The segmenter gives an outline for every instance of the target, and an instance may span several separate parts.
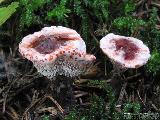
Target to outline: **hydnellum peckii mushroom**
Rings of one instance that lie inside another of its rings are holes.
[[[92,62],[96,59],[95,56],[87,54],[86,51],[86,47],[85,43],[80,36],[75,30],[68,28],[60,26],[53,26],[49,27],[45,27],[40,31],[33,34],[31,34],[23,38],[21,43],[19,45],[19,51],[24,57],[33,62],[34,66],[37,68],[38,72],[39,72],[48,78],[54,81],[56,80],[56,77],[60,75],[72,78],[76,76],[78,76],[87,69]],[[58,87],[59,86],[54,85],[54,87]]]
[[[100,40],[100,47],[105,54],[110,58],[113,63],[113,65],[115,72],[121,73],[123,71],[128,68],[138,68],[142,66],[147,63],[147,62],[150,57],[150,52],[147,46],[143,44],[143,42],[142,41],[132,37],[128,37],[112,34],[114,33],[111,33],[107,35]],[[111,84],[113,82],[113,84],[116,82],[111,80]],[[118,86],[117,85],[113,85],[113,88],[114,87]]]

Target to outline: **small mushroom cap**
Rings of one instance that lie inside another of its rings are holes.
[[[149,48],[145,45],[144,45],[142,41],[132,37],[128,37],[112,34],[114,33],[111,33],[107,35],[100,40],[100,47],[102,50],[110,59],[119,64],[123,67],[128,68],[137,68],[142,66],[147,63],[147,62],[150,57],[150,53]]]
[[[24,37],[19,45],[19,51],[24,57],[33,62],[34,65],[40,73],[49,78],[53,78],[58,75],[64,75],[70,77],[78,76],[79,75],[84,71],[85,71],[90,64],[96,59],[95,56],[87,54],[86,51],[86,47],[85,43],[80,36],[75,30],[68,28],[60,26],[53,26],[49,27],[44,28],[40,31],[30,35]]]

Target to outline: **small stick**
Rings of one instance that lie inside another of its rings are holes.
[[[121,105],[122,104],[122,100],[125,94],[125,89],[127,85],[127,82],[125,82],[122,87],[120,93],[118,100],[118,104]]]
[[[141,75],[142,74],[138,73],[134,75],[126,78],[123,80],[126,80],[127,81],[132,79]]]
[[[60,111],[62,113],[64,113],[64,110],[53,97],[49,96],[44,96],[47,98],[51,100],[57,107]]]
[[[140,95],[138,89],[137,92],[139,98],[143,104],[145,106],[146,106]]]

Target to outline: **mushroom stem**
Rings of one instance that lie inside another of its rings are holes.
[[[122,74],[128,69],[126,68],[124,68],[119,64],[113,61],[112,62],[113,68],[112,72],[111,81],[110,81],[112,88],[116,91],[114,92],[118,95],[122,87],[123,83],[121,75]]]
[[[51,91],[50,91],[53,96],[57,99],[62,106],[64,106],[64,108],[67,108],[73,105],[74,105],[75,101],[75,98],[73,92],[74,94],[73,89],[73,79],[69,78],[70,77],[61,76],[57,76],[56,79],[52,80],[49,81],[51,81],[50,84],[51,82],[50,87]]]

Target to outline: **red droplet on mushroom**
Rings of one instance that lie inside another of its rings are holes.
[[[118,51],[119,50],[123,50],[124,52],[124,59],[127,60],[133,60],[135,58],[137,51],[138,53],[139,48],[136,46],[138,45],[136,45],[130,41],[126,39],[118,39],[120,40],[115,40],[116,50]]]

